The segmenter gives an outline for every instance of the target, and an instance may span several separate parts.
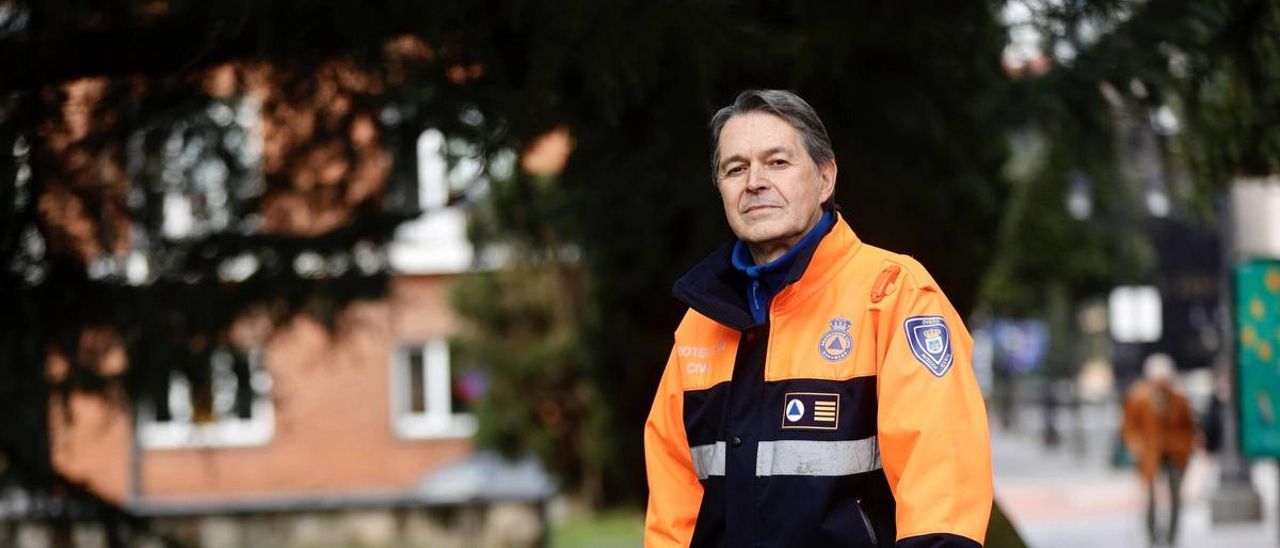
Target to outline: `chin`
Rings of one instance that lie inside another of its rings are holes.
[[[748,228],[737,236],[742,240],[750,244],[765,244],[776,241],[785,240],[792,236],[794,231],[775,226],[757,226]]]
[[[766,243],[777,240],[788,238],[803,230],[804,226],[780,212],[776,212],[772,215],[762,215],[753,217],[749,214],[737,217],[737,222],[730,224],[738,238],[748,243]]]

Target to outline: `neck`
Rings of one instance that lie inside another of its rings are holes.
[[[808,231],[812,229],[812,225],[807,230],[786,240],[754,244],[748,243],[747,247],[756,265],[763,265],[771,262],[781,257],[799,242]]]
[[[818,214],[810,221],[805,229],[791,236],[781,239],[766,242],[752,243],[744,242],[756,265],[763,265],[771,262],[781,257],[802,240],[820,222],[826,210],[819,210]]]

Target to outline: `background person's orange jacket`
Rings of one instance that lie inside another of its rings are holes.
[[[979,546],[984,538],[992,502],[990,448],[984,404],[971,366],[972,342],[960,318],[925,270],[913,259],[863,244],[841,218],[808,257],[801,257],[788,282],[771,301],[768,321],[758,325],[747,310],[741,277],[729,263],[729,245],[715,252],[676,283],[676,295],[691,307],[675,334],[675,342],[645,427],[646,464],[650,493],[645,529],[645,546],[893,546]]]
[[[1139,379],[1128,390],[1123,409],[1122,434],[1127,447],[1135,459],[1140,476],[1147,482],[1151,482],[1162,460],[1168,459],[1172,465],[1181,470],[1185,469],[1195,446],[1198,431],[1189,405],[1185,397],[1166,382],[1148,379]]]

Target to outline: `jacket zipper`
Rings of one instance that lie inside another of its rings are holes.
[[[855,504],[863,522],[866,531],[873,547],[878,547],[879,545],[876,534],[872,526],[872,524],[868,516],[865,512],[861,504],[861,499],[855,499]]]

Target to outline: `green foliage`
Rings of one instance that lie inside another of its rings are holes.
[[[589,446],[594,436],[587,435],[591,413],[602,405],[585,379],[586,360],[574,324],[553,314],[570,290],[558,269],[518,262],[503,269],[469,275],[456,282],[453,299],[457,311],[473,325],[454,341],[460,360],[478,366],[489,377],[489,388],[478,412],[480,420],[479,442],[513,455],[530,450],[549,468],[573,484],[578,484],[592,463],[584,462],[586,455],[596,454]]]
[[[1237,175],[1268,175],[1280,172],[1280,7],[1274,2],[1258,0],[1247,2],[1208,2],[1205,10],[1213,22],[1222,22],[1207,37],[1203,48],[1187,48],[1185,72],[1175,89],[1184,103],[1190,121],[1187,135],[1188,145],[1192,151],[1190,163],[1199,177],[1221,184]]]
[[[1034,141],[1022,147],[1022,161],[1030,163],[1011,175],[1013,190],[1000,234],[999,254],[984,282],[983,292],[984,302],[1000,313],[1020,316],[1031,315],[1041,311],[1051,285],[1060,284],[1076,297],[1088,296],[1108,288],[1115,272],[1115,232],[1108,231],[1105,223],[1073,218],[1065,207],[1070,186],[1073,180],[1094,190],[1092,200],[1105,203],[1108,190],[1114,195],[1118,190],[1115,176],[1108,172],[1110,139],[1076,140],[1060,133],[1038,136],[1024,133],[1015,138]],[[1102,206],[1093,214],[1105,217],[1111,213]],[[1085,166],[1092,168],[1088,172],[1080,169]]]
[[[1028,128],[1019,136],[1037,143],[1022,147],[1010,172],[1014,190],[1001,233],[1001,253],[983,285],[984,300],[1002,313],[1021,315],[1041,313],[1053,286],[1065,287],[1073,303],[1094,296],[1113,283],[1145,280],[1157,262],[1143,211],[1141,193],[1152,163],[1170,191],[1174,215],[1199,224],[1211,219],[1221,191],[1234,176],[1275,173],[1280,166],[1280,18],[1280,9],[1274,2],[1203,0],[1205,1],[1085,2],[1052,7],[1036,14],[1035,25],[1044,35],[1043,51],[1051,52],[1064,43],[1078,54],[1057,64],[1045,75],[1019,81],[1015,105]],[[1092,192],[1093,217],[1075,221],[1063,206],[1072,178],[1085,178]],[[1172,112],[1177,127],[1156,131],[1151,120]],[[1081,37],[1086,25],[1100,34],[1087,42]]]
[[[512,456],[531,451],[570,488],[583,491],[592,500],[599,495],[602,451],[599,444],[608,434],[601,431],[602,414],[607,407],[591,380],[589,355],[581,341],[582,271],[573,258],[574,247],[555,236],[565,217],[558,214],[565,194],[554,177],[538,178],[517,176],[491,179],[488,199],[472,210],[470,233],[483,253],[500,253],[503,257],[486,270],[462,276],[455,282],[451,302],[464,321],[462,332],[454,339],[458,359],[485,372],[490,386],[478,409],[480,424],[478,442]]]
[[[1190,167],[1199,182],[1210,189],[1218,188],[1234,176],[1274,173],[1280,160],[1280,41],[1280,7],[1267,0],[1204,0],[1196,1],[1161,0],[1149,2],[1116,2],[1101,6],[1090,3],[1075,5],[1070,15],[1047,21],[1046,27],[1063,28],[1062,19],[1102,21],[1110,31],[1082,50],[1077,58],[1045,77],[1053,82],[1044,96],[1049,102],[1095,92],[1099,83],[1108,82],[1139,106],[1154,108],[1168,103],[1186,120],[1179,138],[1184,167]]]

